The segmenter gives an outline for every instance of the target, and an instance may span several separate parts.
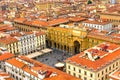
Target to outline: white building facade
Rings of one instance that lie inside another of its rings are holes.
[[[84,22],[83,21],[83,25],[88,27],[97,29],[103,31],[101,30],[111,31],[112,29],[112,23],[106,22],[99,20],[101,21],[89,20]]]
[[[23,35],[20,37],[16,37],[18,40],[19,53],[21,53],[23,55],[27,55],[34,52],[41,50],[46,48],[46,44],[45,39],[46,41],[45,34],[41,32],[34,32],[29,34],[24,33],[20,33]]]

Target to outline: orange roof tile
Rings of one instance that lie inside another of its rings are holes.
[[[48,21],[49,26],[53,26],[58,25],[60,24],[69,22],[69,19],[63,18],[59,18],[57,19],[53,19],[55,20]]]
[[[0,61],[2,61],[10,58],[16,56],[14,54],[8,53],[3,53],[5,54],[1,54],[0,57]]]
[[[103,53],[105,56],[99,59],[94,61],[87,59],[83,57],[80,57],[86,52],[81,52],[80,54],[73,56],[72,57],[67,59],[66,62],[73,63],[73,62],[77,64],[78,65],[80,65],[88,69],[94,69],[92,70],[96,71],[106,66],[106,64],[109,64],[113,61],[120,58],[120,53],[119,55],[120,49],[115,50],[116,48],[120,47],[120,46],[110,43],[109,42],[110,46],[107,48],[110,49],[108,48],[112,46],[113,48],[111,49],[115,48],[114,49],[115,51],[111,53],[108,52],[102,53],[103,56]],[[103,45],[102,43],[100,46]],[[109,54],[107,55],[104,54]]]
[[[15,36],[19,37],[23,36],[18,32],[14,33],[9,35],[12,37],[16,37]]]
[[[30,66],[26,66],[22,69],[25,71],[31,74],[31,75],[35,75],[33,76],[38,77],[38,75],[36,73],[32,72],[30,68],[28,67]]]
[[[6,32],[7,31],[16,30],[16,28],[14,27],[10,27],[9,25],[3,24],[4,25],[0,25],[0,31]]]
[[[46,33],[42,32],[36,32],[36,36],[44,35]]]
[[[81,80],[79,79],[74,77],[63,72],[56,69],[45,64],[39,62],[32,59],[30,59],[24,56],[20,56],[19,58],[28,62],[33,63],[34,63],[34,66],[30,68],[33,70],[37,71],[41,70],[45,70],[53,72],[56,72],[57,74],[57,76],[46,78],[43,80],[60,80],[58,79],[62,80],[60,79],[65,80]],[[33,72],[30,72],[27,68],[24,70],[28,70],[28,72],[33,74],[35,75]],[[47,68],[47,69],[46,70],[46,68]],[[37,76],[38,75],[36,75],[36,76]]]
[[[110,74],[109,77],[114,80],[120,80],[120,68]]]
[[[34,71],[38,71],[37,72],[41,70],[47,71],[46,70],[50,72],[54,72],[57,73],[57,76],[52,77],[44,78],[44,80],[62,80],[60,79],[65,80],[81,80],[79,79],[74,77],[67,74],[52,67],[48,66],[45,64],[39,62],[32,59],[30,59],[24,56],[18,56],[17,59],[15,58],[10,59],[5,62],[9,62],[8,63],[15,66],[25,71],[30,74],[34,75],[34,76],[38,77],[38,74],[34,72]],[[18,60],[19,59],[20,59],[29,63],[33,64],[34,65],[30,67],[30,66],[23,62]],[[31,70],[35,70],[33,71]]]
[[[91,30],[93,31],[89,32],[87,36],[90,38],[100,39],[106,41],[117,43],[120,43],[120,39],[119,34],[114,33],[116,34],[105,35],[109,32],[100,32],[97,30],[93,30],[95,31]]]
[[[45,19],[49,18],[45,15],[41,15],[41,16],[38,17],[44,19]]]
[[[13,20],[16,22],[23,23],[26,19],[27,18],[17,18]]]
[[[49,78],[45,78],[44,80],[81,80],[74,77],[69,75],[70,74],[65,74],[61,73],[64,75],[60,75]]]
[[[25,64],[24,63],[19,61],[15,58],[13,58],[6,61],[6,62],[10,64],[19,68],[22,69]]]
[[[0,77],[3,77],[4,80],[15,80],[11,77],[10,76],[10,75],[2,71],[0,71]]]
[[[103,25],[111,23],[107,21],[105,21],[102,20],[102,22],[96,20],[90,21],[91,20],[87,20],[83,22],[85,23],[96,24]]]
[[[32,25],[32,21],[27,21],[23,22],[24,24],[28,25]]]
[[[32,23],[32,25],[42,27],[47,27],[48,25],[48,23],[44,21],[36,20],[35,19]]]
[[[10,44],[18,41],[16,38],[9,36],[4,36],[6,37],[1,37],[0,39],[0,43],[6,44]]]
[[[68,19],[71,21],[77,22],[86,20],[86,18],[81,18],[77,17],[73,17]]]
[[[10,35],[11,37],[15,37],[16,35],[16,37],[20,37],[24,35],[28,35],[33,34],[32,30],[31,32],[17,32]]]

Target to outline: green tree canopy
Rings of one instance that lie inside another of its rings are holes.
[[[87,4],[92,4],[92,1],[90,0],[88,0]]]

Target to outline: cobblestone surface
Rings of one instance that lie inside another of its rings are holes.
[[[52,53],[41,56],[37,57],[36,60],[46,64],[50,66],[54,67],[55,64],[59,62],[63,62],[64,64],[64,60],[73,55],[70,55],[70,54],[63,51],[57,50],[55,49],[54,48]]]

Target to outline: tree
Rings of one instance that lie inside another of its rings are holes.
[[[92,4],[92,1],[90,0],[88,0],[87,4]]]

